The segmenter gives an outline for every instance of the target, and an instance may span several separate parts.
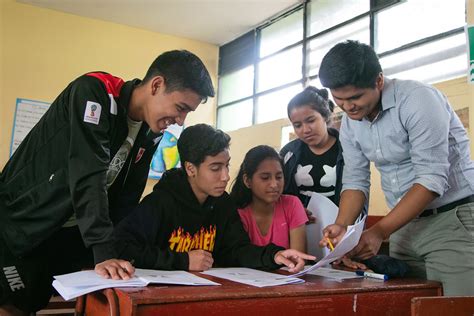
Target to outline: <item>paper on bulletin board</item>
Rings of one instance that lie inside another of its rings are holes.
[[[17,98],[16,105],[13,127],[10,149],[10,156],[12,156],[15,151],[26,136],[29,132],[37,123],[48,109],[50,105],[49,103],[25,99]]]
[[[467,38],[466,44],[467,42],[468,58],[468,73],[467,77],[470,84],[474,84],[474,25],[466,25],[465,29]]]

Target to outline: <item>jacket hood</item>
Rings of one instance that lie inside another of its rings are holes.
[[[216,198],[209,196],[201,206],[195,195],[188,180],[186,173],[182,168],[174,168],[176,169],[171,169],[163,173],[162,177],[153,189],[154,194],[160,191],[163,191],[157,194],[168,194],[172,196],[177,200],[181,202],[186,209],[197,211],[205,211],[210,209],[212,210],[216,202],[220,197]]]

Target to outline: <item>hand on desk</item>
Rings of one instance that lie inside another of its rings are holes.
[[[275,255],[274,260],[276,264],[282,264],[288,267],[290,272],[298,272],[303,270],[305,264],[305,260],[312,260],[312,261],[316,260],[316,257],[301,252],[293,249],[285,249],[287,250],[278,251]]]
[[[188,270],[191,271],[204,271],[209,270],[212,266],[214,261],[211,253],[207,251],[201,250],[193,250],[188,252],[189,260],[189,265]]]
[[[367,266],[364,264],[360,262],[355,261],[346,256],[345,256],[340,259],[333,262],[332,264],[335,265],[341,265],[341,264],[345,267],[358,270],[367,270]]]
[[[127,280],[133,276],[135,269],[130,262],[124,260],[116,259],[110,259],[97,264],[96,264],[95,268],[95,272],[101,276],[105,278],[111,278],[115,280],[121,280],[119,279]]]

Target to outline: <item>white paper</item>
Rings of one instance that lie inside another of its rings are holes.
[[[186,285],[220,285],[220,284],[195,275],[185,271],[169,271],[140,269],[136,269],[134,277],[128,280],[116,280],[103,278],[91,270],[77,272],[56,276],[54,276],[53,286],[64,299],[67,300],[101,289],[117,287],[142,287],[146,286],[150,283]]]
[[[297,278],[289,276],[278,274],[266,272],[248,268],[213,268],[209,270],[201,273],[203,274],[210,275],[221,278],[230,280],[236,282],[258,287],[272,286],[289,284],[302,283],[304,282],[304,280]]]
[[[322,276],[323,277],[335,279],[339,281],[342,280],[346,279],[359,278],[363,278],[363,276],[361,276],[357,275],[354,271],[346,271],[342,270],[334,269],[330,267],[320,267],[320,268],[310,271],[307,274]]]
[[[338,207],[328,198],[316,192],[312,192],[311,198],[308,204],[307,208],[316,218],[316,223],[312,224],[306,225],[307,242],[307,253],[316,256],[318,260],[326,256],[330,252],[328,248],[321,248],[319,245],[319,241],[323,239],[323,229],[329,225],[333,224],[335,222],[338,212]]]
[[[139,269],[135,269],[135,275],[148,283],[174,284],[183,285],[219,285],[221,284],[200,277],[188,272],[184,271],[167,271],[161,270]]]
[[[339,259],[354,248],[358,243],[363,230],[366,216],[364,216],[359,222],[354,225],[348,226],[345,234],[341,240],[336,246],[333,251],[328,254],[314,265],[309,267],[298,273],[291,275],[293,277],[301,276],[311,271],[316,269],[327,265],[334,261]]]
[[[54,280],[52,284],[56,290],[61,296],[65,300],[70,300],[83,295],[99,290],[115,287],[108,284],[96,285],[92,286],[88,286],[80,287],[82,286],[74,287],[70,287],[62,285],[58,280]],[[122,284],[117,287],[143,287],[146,285],[135,285],[131,284]]]

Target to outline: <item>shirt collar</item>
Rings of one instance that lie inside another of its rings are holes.
[[[382,111],[388,110],[389,109],[393,107],[395,107],[395,81],[384,76],[384,88],[383,88],[381,97],[382,103]]]

